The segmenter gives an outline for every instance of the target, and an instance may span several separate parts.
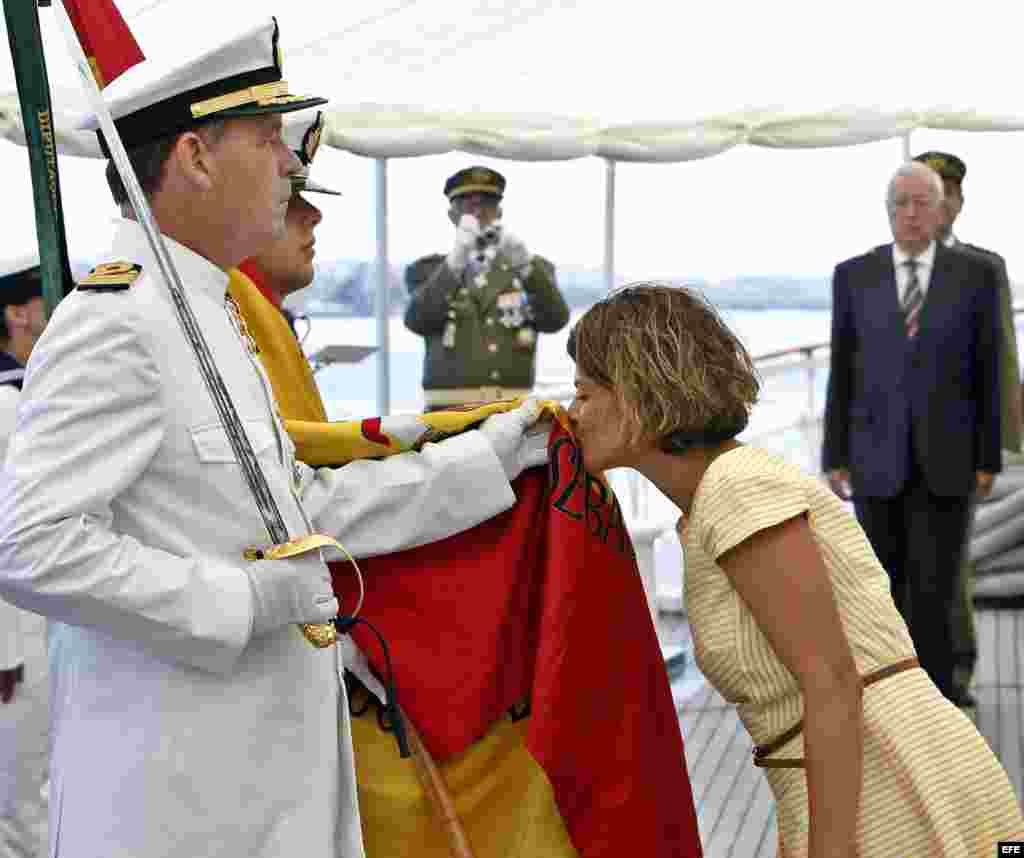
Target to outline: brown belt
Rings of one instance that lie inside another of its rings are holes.
[[[755,766],[768,768],[805,768],[805,760],[801,758],[765,759],[771,754],[778,750],[803,731],[803,719],[781,734],[763,745],[756,745],[753,749],[753,761]],[[909,658],[886,666],[870,672],[861,679],[862,688],[904,671],[919,667],[919,662],[917,658]]]

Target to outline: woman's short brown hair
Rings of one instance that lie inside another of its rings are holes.
[[[760,387],[749,353],[701,294],[689,288],[642,282],[621,287],[589,309],[571,331],[566,349],[584,375],[617,394],[631,442],[645,435],[659,438],[663,450],[683,452],[693,446],[714,444],[738,435],[746,426]]]

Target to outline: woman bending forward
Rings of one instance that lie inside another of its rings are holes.
[[[699,668],[724,698],[733,703],[754,742],[756,764],[763,765],[776,802],[780,858],[900,858],[912,856],[991,858],[999,841],[1024,838],[1022,811],[1004,770],[970,720],[942,696],[917,663],[909,632],[891,597],[888,578],[855,518],[824,484],[768,452],[736,441],[757,398],[758,382],[746,349],[700,296],[683,288],[641,284],[621,289],[589,310],[571,332],[567,349],[576,363],[576,398],[570,410],[589,472],[631,466],[653,482],[682,511],[679,530],[686,557],[685,600]]]

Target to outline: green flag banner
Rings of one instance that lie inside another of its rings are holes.
[[[38,18],[37,0],[3,0],[4,11],[30,164],[41,272],[47,315],[51,314],[58,303],[74,286],[68,254],[60,191],[55,132],[48,80]]]

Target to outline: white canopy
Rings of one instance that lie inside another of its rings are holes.
[[[174,53],[193,31],[238,27],[241,8],[247,20],[274,13],[280,21],[286,76],[297,89],[331,97],[325,144],[373,158],[409,157],[457,151],[505,159],[539,161],[598,156],[618,161],[673,162],[709,157],[741,144],[786,148],[852,145],[900,136],[913,129],[1022,130],[1015,69],[1017,18],[1013,5],[984,0],[968,5],[940,0],[925,8],[875,0],[842,6],[799,0],[776,3],[730,2],[693,7],[656,0],[514,0],[307,0],[299,5],[257,0],[214,4],[206,0],[117,0],[148,58]],[[94,136],[69,131],[85,105],[50,9],[40,10],[63,152],[99,155]],[[22,139],[11,61],[4,50],[0,78],[0,134]],[[969,46],[985,62],[957,62],[963,46]]]

